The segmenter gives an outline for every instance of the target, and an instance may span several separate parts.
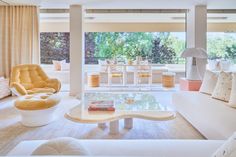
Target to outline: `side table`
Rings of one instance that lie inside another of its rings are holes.
[[[200,87],[201,87],[202,81],[200,80],[188,80],[185,78],[180,78],[179,82],[180,84],[180,90],[191,91],[199,91]]]

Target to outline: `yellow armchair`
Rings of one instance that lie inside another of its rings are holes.
[[[10,87],[13,93],[19,96],[19,95],[23,95],[39,93],[55,93],[60,91],[61,85],[60,81],[57,79],[53,79],[49,78],[39,65],[33,64],[27,64],[23,65],[18,65],[12,68],[11,75],[10,83]]]

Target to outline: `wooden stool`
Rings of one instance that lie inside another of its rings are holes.
[[[91,87],[99,87],[100,83],[100,75],[98,74],[89,74],[88,77],[88,86]]]
[[[162,73],[162,83],[163,87],[174,87],[175,85],[175,73],[171,72],[166,72]]]

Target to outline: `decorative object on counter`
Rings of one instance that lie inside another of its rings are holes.
[[[135,97],[132,95],[128,95],[125,99],[125,103],[127,104],[131,104],[130,105],[135,103]]]
[[[130,58],[127,62],[128,65],[132,65],[133,63],[133,62]]]
[[[189,65],[187,61],[187,71],[186,71],[187,73],[186,78],[189,80],[200,80],[202,79],[200,75],[200,73],[199,66],[201,66],[197,64],[197,59],[205,59],[209,56],[207,56],[207,52],[202,48],[189,48],[185,49],[181,55],[181,57],[186,58],[190,61],[191,60],[190,64]]]
[[[140,56],[136,56],[136,64],[139,65],[142,60],[142,57]]]

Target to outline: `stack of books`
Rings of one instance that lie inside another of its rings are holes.
[[[115,111],[114,102],[112,101],[101,100],[99,101],[94,101],[90,102],[88,107],[88,111]]]

